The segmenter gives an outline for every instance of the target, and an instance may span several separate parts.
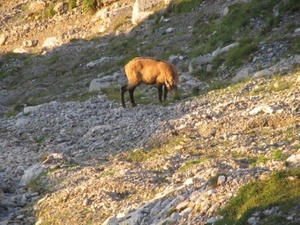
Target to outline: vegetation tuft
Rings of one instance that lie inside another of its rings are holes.
[[[284,214],[280,216],[281,224],[293,224],[293,221],[288,221],[285,215],[289,215],[289,211],[299,203],[300,197],[300,168],[275,172],[266,180],[260,180],[249,183],[240,189],[236,197],[234,197],[226,207],[219,212],[224,218],[214,224],[219,225],[223,225],[227,224],[238,225],[247,224],[247,221],[254,212],[261,212],[265,210],[270,209],[273,207],[279,207],[279,210]],[[270,225],[275,223],[274,219],[279,219],[274,217],[266,218],[263,214],[258,216],[263,220],[263,224]]]

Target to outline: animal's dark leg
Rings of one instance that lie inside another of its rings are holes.
[[[159,97],[159,101],[162,102],[162,85],[158,85],[157,83],[156,87],[157,86]]]
[[[121,95],[121,101],[122,107],[126,108],[124,97],[124,94],[127,90],[127,85],[123,85],[125,86],[122,86],[120,91]]]
[[[130,102],[132,107],[135,107],[136,105],[136,103],[135,103],[133,94],[135,89],[135,87],[134,87],[130,89],[129,90]]]
[[[166,86],[164,85],[163,84],[164,96],[163,100],[165,101],[167,97],[168,90]]]

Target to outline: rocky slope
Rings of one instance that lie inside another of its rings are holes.
[[[208,92],[209,85],[191,76],[192,67],[203,66],[207,69],[212,57],[227,51],[230,46],[218,49],[210,54],[190,59],[180,54],[169,58],[181,71],[179,87],[184,98],[164,106],[157,104],[156,97],[150,99],[155,103],[123,109],[118,102],[109,99],[100,91],[84,101],[60,101],[66,93],[87,92],[88,85],[95,76],[97,67],[102,66],[104,58],[113,64],[119,56],[114,58],[98,56],[96,62],[90,58],[88,62],[74,53],[99,48],[105,53],[109,41],[103,37],[101,44],[97,41],[68,43],[71,38],[83,39],[98,32],[103,22],[90,23],[96,16],[82,13],[79,7],[70,12],[66,9],[51,19],[30,21],[35,14],[23,15],[22,8],[32,1],[19,1],[1,5],[1,26],[9,35],[1,37],[6,42],[1,47],[2,54],[18,49],[22,44],[25,51],[43,53],[42,42],[48,37],[57,37],[58,43],[67,43],[34,62],[31,70],[32,79],[18,78],[22,80],[18,86],[10,89],[10,85],[15,85],[13,76],[3,80],[0,105],[11,107],[7,104],[43,88],[48,89],[52,82],[60,88],[60,77],[56,74],[57,84],[50,76],[40,81],[37,74],[42,72],[44,60],[52,59],[58,53],[67,58],[81,63],[76,69],[84,72],[84,77],[65,92],[53,92],[43,99],[45,103],[34,106],[25,106],[21,112],[10,118],[3,117],[0,122],[0,224],[190,224],[212,223],[219,219],[218,210],[224,207],[237,193],[240,187],[253,180],[266,179],[272,171],[291,168],[299,166],[300,102],[300,76],[299,71],[300,55],[291,55],[284,58],[290,43],[284,40],[269,43],[261,42],[259,51],[254,54],[253,61],[246,64],[233,75],[233,82],[252,76],[248,81],[230,85],[226,88]],[[238,1],[211,1],[200,4],[196,11],[165,21],[160,31],[167,33],[167,29],[175,27],[176,35],[168,36],[178,43],[185,43],[190,36],[191,20],[197,13],[202,12],[223,14],[225,7]],[[260,224],[270,216],[282,215],[286,220],[281,223],[300,223],[299,205],[285,213],[275,206],[248,217],[248,224]],[[8,61],[1,59],[0,66],[10,69],[14,64],[17,74],[25,63],[22,58]],[[122,76],[117,72],[106,77],[98,76],[101,83],[106,82],[116,86]],[[108,11],[131,8],[133,1],[121,1],[117,4],[111,4]],[[146,25],[133,31],[127,21],[124,26],[129,34],[139,35],[148,29]],[[194,98],[188,97],[195,86],[205,94]],[[158,48],[147,51],[150,56],[162,50]],[[26,46],[35,40],[40,44],[36,46]],[[293,17],[285,17],[290,21],[298,18],[296,13]],[[293,29],[289,35],[298,35]],[[189,72],[183,69],[189,67]],[[58,71],[52,68],[48,71]],[[224,73],[223,78],[229,75]]]
[[[1,120],[1,155],[2,199],[1,217],[4,223],[31,224],[36,220],[33,216],[27,217],[27,210],[21,208],[32,202],[36,214],[37,224],[49,223],[54,224],[102,224],[137,224],[201,224],[218,219],[216,212],[227,204],[240,187],[254,179],[265,179],[271,171],[280,169],[299,163],[300,106],[299,91],[300,76],[298,72],[291,75],[273,79],[261,78],[219,91],[214,91],[200,98],[187,100],[165,107],[150,105],[126,109],[120,108],[118,103],[108,101],[104,95],[99,95],[84,102],[53,102],[33,107],[25,108],[25,113],[20,113],[15,118]],[[284,216],[295,222],[300,222],[299,214],[292,211]],[[274,151],[278,151],[285,157],[280,159],[274,157]],[[253,160],[265,156],[266,161],[260,163]],[[270,208],[270,214],[281,213],[275,208]],[[38,180],[32,180],[35,175],[42,173]],[[36,203],[41,194],[47,194]]]

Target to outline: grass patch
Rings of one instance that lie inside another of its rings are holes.
[[[55,13],[54,7],[55,5],[54,4],[50,4],[46,9],[43,14],[44,17],[46,18],[50,18],[54,16],[56,12]]]
[[[272,153],[272,157],[275,161],[276,160],[282,161],[287,159],[287,156],[284,154],[283,154],[281,150],[277,148],[278,149],[275,149],[271,151]]]
[[[45,179],[46,180],[48,174],[49,173],[45,172],[39,175],[39,176],[35,178],[30,181],[26,188],[32,192],[38,192],[40,194],[48,193],[50,192],[49,187],[47,187],[46,183]]]
[[[65,98],[64,97],[64,101],[76,101],[83,102],[89,99],[94,96],[96,96],[97,92],[84,92],[86,93],[75,94],[68,96]]]
[[[82,2],[82,6],[83,12],[87,13],[88,12],[95,12],[97,8],[97,1],[95,0],[83,0]]]
[[[60,53],[56,53],[52,55],[48,60],[48,65],[52,65],[60,61],[62,57]]]
[[[171,14],[177,14],[190,12],[193,8],[205,0],[174,0],[169,4],[167,8],[166,13]]]
[[[292,46],[294,47],[290,48],[290,54],[299,54],[300,52],[300,37],[298,36],[296,37],[294,37],[290,39],[291,45]]]
[[[198,160],[192,160],[184,162],[184,164],[180,167],[179,172],[185,172],[189,170],[195,165],[197,165],[205,161],[206,160],[208,159],[205,157],[204,157]]]
[[[220,213],[224,218],[214,224],[219,225],[229,224],[238,225],[247,224],[247,220],[253,213],[269,209],[275,206],[279,206],[279,210],[282,212],[280,217],[284,224],[293,224],[289,222],[284,215],[288,215],[289,210],[290,210],[299,203],[300,197],[300,168],[296,169],[277,171],[270,175],[269,179],[252,182],[241,188],[238,193],[225,208],[220,211]],[[266,219],[264,224],[274,224],[274,216]],[[285,188],[278,188],[283,187]]]
[[[237,46],[229,50],[229,51],[226,58],[225,63],[226,66],[233,66],[237,68],[241,66],[244,62],[249,60],[251,57],[251,53],[255,52],[255,51],[259,50],[259,48],[257,44],[253,43],[247,43],[239,42],[241,43]]]
[[[69,10],[71,10],[75,8],[76,6],[76,1],[78,0],[69,0],[68,2]]]
[[[295,13],[300,11],[300,2],[297,0],[290,0],[286,2],[285,3],[284,5],[283,3],[279,9],[279,13],[281,14],[286,12]]]
[[[276,0],[269,0],[263,1],[257,0],[253,0],[248,3],[239,3],[229,6],[229,10],[228,14],[220,19],[212,15],[207,18],[203,15],[200,15],[198,19],[195,23],[195,28],[193,34],[193,39],[190,45],[191,49],[196,49],[190,52],[190,56],[195,57],[212,52],[219,47],[223,47],[234,42],[236,40],[240,39],[241,45],[230,50],[230,54],[226,58],[226,64],[232,66],[240,66],[243,60],[248,60],[247,56],[258,49],[258,47],[255,43],[259,42],[261,38],[266,37],[271,30],[279,24],[278,19],[273,17],[273,7],[280,1]],[[254,28],[251,22],[251,18],[261,18],[265,21],[266,25],[261,28],[258,32],[253,32]],[[198,24],[209,19],[210,22],[199,27]],[[252,39],[252,41],[245,44],[244,39]],[[263,30],[262,34],[259,33]]]
[[[164,148],[159,148],[157,149],[153,149],[150,151],[145,150],[141,149],[137,149],[128,153],[124,153],[122,157],[124,160],[131,162],[141,162],[149,160],[149,159],[161,156],[165,156],[169,155],[169,152]]]
[[[266,157],[264,156],[260,156],[256,158],[252,158],[251,162],[252,161],[255,161],[249,165],[253,167],[259,165],[261,163],[265,163],[270,160]]]

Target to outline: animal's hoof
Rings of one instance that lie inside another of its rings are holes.
[[[138,105],[134,104],[131,104],[131,107],[136,107]]]

